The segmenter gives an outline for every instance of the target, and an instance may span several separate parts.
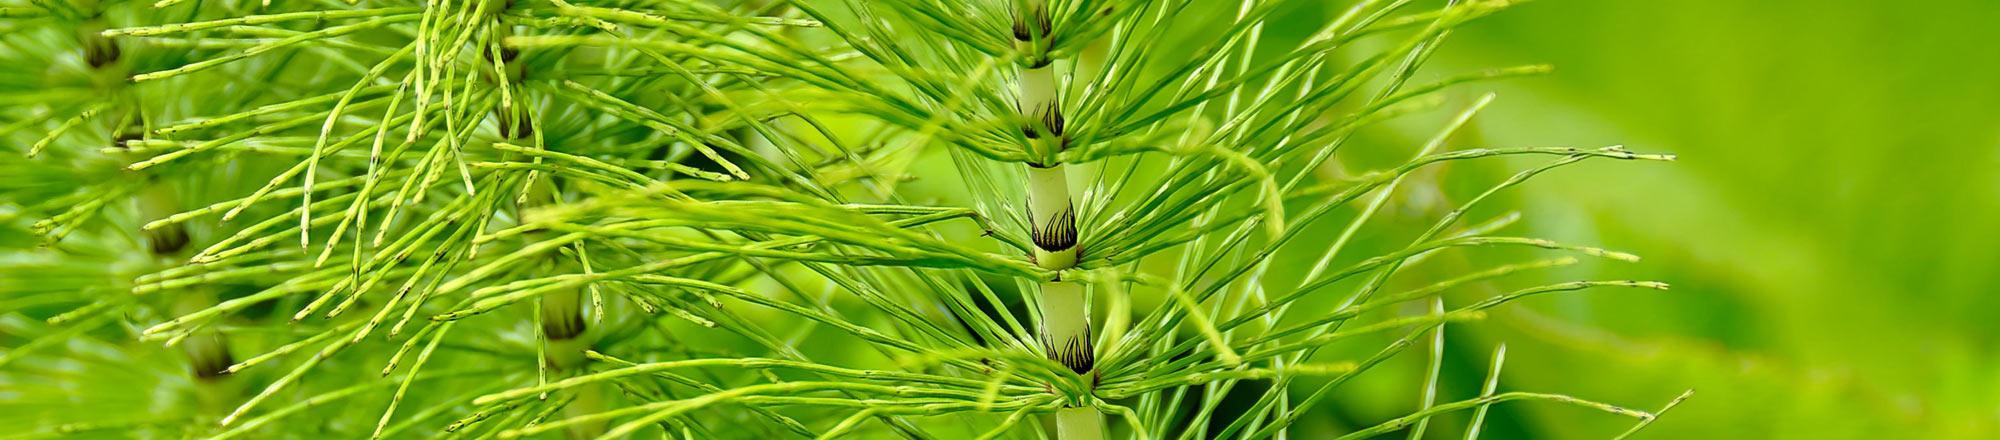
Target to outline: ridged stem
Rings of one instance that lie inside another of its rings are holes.
[[[1034,249],[1031,256],[1040,268],[1058,271],[1074,268],[1081,254],[1073,200],[1069,191],[1067,169],[1057,158],[1067,144],[1060,98],[1061,82],[1047,53],[1054,34],[1046,0],[1026,0],[1025,7],[1016,17],[1013,34],[1024,57],[1015,85],[1030,161],[1026,166],[1028,193],[1026,210]],[[1049,358],[1088,378],[1094,386],[1095,359],[1088,303],[1083,284],[1059,279],[1040,282],[1041,341]],[[1065,440],[1097,440],[1103,437],[1105,423],[1101,412],[1089,407],[1064,408],[1057,412],[1058,438]]]
[[[1105,421],[1102,413],[1094,408],[1086,407],[1062,408],[1056,412],[1058,438],[1065,440],[1096,440],[1104,438],[1105,428]]]
[[[1047,167],[1029,166],[1027,172],[1029,185],[1028,206],[1032,241],[1034,245],[1033,257],[1038,265],[1044,269],[1057,270],[1068,269],[1076,265],[1079,253],[1077,244],[1078,238],[1072,201],[1069,194],[1065,167],[1058,165]]]
[[[1065,165],[1051,162],[1026,164],[1028,194],[1026,207],[1033,250],[1031,256],[1040,268],[1058,271],[1073,268],[1079,260],[1079,236]],[[1041,283],[1044,346],[1049,356],[1080,374],[1088,374],[1094,367],[1094,358],[1087,305],[1081,285],[1058,279]],[[1047,64],[1037,67],[1024,67],[1018,87],[1024,115],[1029,121],[1024,130],[1030,140],[1030,148],[1043,157],[1053,157],[1063,144],[1062,123],[1052,69]]]

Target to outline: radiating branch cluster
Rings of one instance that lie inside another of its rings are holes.
[[[94,377],[106,370],[171,371],[110,384],[174,410],[117,420],[55,410],[72,399],[58,385],[31,385],[3,397],[49,404],[39,436],[103,429],[218,438],[270,436],[315,417],[337,436],[568,436],[1034,438],[1045,420],[1060,438],[1266,438],[1285,434],[1354,379],[1413,347],[1429,348],[1419,410],[1348,435],[1428,431],[1439,413],[1473,411],[1472,437],[1494,404],[1519,400],[1572,404],[1650,423],[1660,414],[1552,393],[1498,390],[1499,354],[1478,396],[1455,401],[1439,388],[1446,327],[1480,320],[1501,306],[1538,295],[1602,288],[1665,289],[1665,284],[1631,280],[1507,281],[1592,258],[1636,262],[1632,254],[1500,233],[1525,214],[1490,215],[1501,194],[1542,173],[1588,160],[1666,161],[1674,158],[1609,147],[1459,148],[1493,95],[1460,104],[1446,92],[1471,83],[1545,73],[1546,65],[1506,68],[1419,81],[1418,71],[1455,28],[1511,6],[1510,0],[1462,0],[1424,11],[1406,1],[1362,0],[1313,24],[1305,39],[1276,37],[1297,1],[891,0],[878,1],[370,0],[348,2],[0,0],[0,63],[51,67],[0,74],[0,143],[0,221],[33,233],[44,247],[0,260],[0,382],[35,376]],[[1546,159],[1429,212],[1410,229],[1378,220],[1446,166],[1499,157]],[[1355,138],[1386,120],[1454,108],[1438,131],[1408,145]],[[1479,248],[1469,270],[1435,268],[1424,261]],[[1369,168],[1341,153],[1360,148],[1401,161]],[[147,352],[163,347],[187,353],[169,369]],[[1248,408],[1222,409],[1225,395],[1254,395]],[[1331,345],[1378,347],[1353,359]]]

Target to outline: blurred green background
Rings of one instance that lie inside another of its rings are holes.
[[[1477,135],[1460,141],[1491,146],[1614,145],[1680,154],[1677,164],[1592,163],[1550,173],[1518,190],[1532,234],[1629,251],[1648,257],[1642,264],[1591,266],[1583,276],[1660,279],[1676,286],[1669,294],[1594,293],[1537,299],[1500,311],[1482,330],[1511,344],[1504,388],[1551,390],[1648,409],[1688,387],[1697,395],[1653,426],[1646,438],[1994,438],[2000,435],[2000,269],[2000,87],[2000,4],[1992,1],[1658,1],[1542,0],[1517,7],[1457,32],[1430,67],[1434,73],[1543,62],[1557,66],[1554,75],[1474,87],[1498,92],[1501,100],[1480,117]],[[1573,409],[1523,404],[1515,413],[1534,422],[1513,429],[1536,438],[1599,438],[1624,421],[1579,416]],[[1470,358],[1462,373],[1474,382],[1485,359]]]

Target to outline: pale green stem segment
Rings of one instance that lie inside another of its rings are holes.
[[[543,351],[548,368],[564,374],[581,374],[587,362],[586,353],[593,347],[594,339],[586,333],[588,326],[584,312],[585,290],[581,288],[565,288],[541,295],[539,299],[539,317],[545,345]],[[604,388],[597,386],[583,386],[567,391],[575,394],[576,398],[567,405],[566,411],[573,415],[595,414],[609,409],[603,398]],[[572,438],[596,438],[608,428],[604,420],[568,426]],[[536,185],[529,195],[530,199],[529,208],[524,212],[532,212],[532,206],[540,205],[550,199],[544,185]]]
[[[1076,228],[1072,202],[1069,195],[1066,173],[1063,166],[1044,167],[1028,166],[1029,195],[1028,206],[1032,240],[1035,246],[1034,257],[1037,264],[1044,269],[1059,270],[1074,267],[1078,259],[1078,232]]]
[[[1062,139],[1064,123],[1058,98],[1058,81],[1052,61],[1043,61],[1040,66],[1023,66],[1016,84],[1016,90],[1022,116],[1027,120],[1023,128],[1024,134],[1029,137],[1029,153],[1038,163],[1060,166],[1053,159],[1064,147]]]
[[[100,34],[107,28],[102,18],[91,18],[77,24],[75,30],[77,39],[84,49],[84,60],[92,69],[103,69],[119,60],[121,56],[120,46],[114,41]]]
[[[585,362],[584,353],[592,344],[584,334],[587,329],[583,311],[584,290],[571,288],[548,293],[539,297],[541,330],[546,341],[545,354],[549,366],[557,370],[569,372],[577,371]],[[501,135],[511,140],[527,144],[539,144],[531,141],[534,135],[527,109],[515,105],[519,99],[509,96],[494,111]],[[494,79],[503,91],[519,85],[527,74],[525,64],[519,61],[519,53],[511,49],[481,48],[488,62],[495,64],[502,75]],[[521,214],[523,224],[534,223],[534,210],[551,202],[555,197],[549,185],[536,184],[531,177],[526,193],[522,197]],[[513,25],[499,19],[500,14],[513,6],[512,0],[487,0],[493,2],[494,19],[492,30],[495,39],[503,39],[513,34]]]
[[[584,353],[592,348],[590,339],[578,336],[565,339],[548,339],[546,350],[547,360],[551,367],[559,371],[581,373],[586,360]],[[573,416],[601,413],[610,409],[604,399],[605,388],[600,384],[588,384],[565,391],[577,396],[564,409]],[[606,419],[569,425],[570,438],[595,438],[603,434],[608,427]],[[545,295],[542,301],[546,332],[550,297],[567,297],[571,307],[578,307],[582,295],[579,290],[571,289]],[[574,318],[579,326],[583,322],[580,309],[566,315]]]
[[[181,204],[179,198],[172,185],[158,181],[151,181],[143,185],[136,193],[137,210],[142,219],[149,221],[168,217],[179,212]],[[165,227],[142,231],[142,235],[146,238],[152,254],[166,261],[172,261],[188,243],[189,239],[185,228],[178,223]]]
[[[1089,407],[1062,408],[1056,412],[1058,436],[1062,440],[1095,440],[1104,438],[1105,428],[1103,414],[1094,408]]]
[[[213,329],[202,329],[179,341],[179,347],[190,363],[190,371],[199,383],[197,398],[203,412],[223,412],[229,403],[228,391],[218,385],[235,362],[226,336]],[[135,205],[141,220],[149,222],[168,218],[181,212],[183,205],[175,186],[142,174],[138,179],[146,180],[135,193]],[[117,43],[99,34],[104,26],[101,18],[93,18],[79,25],[78,41],[84,45],[85,61],[101,75],[123,75],[114,67],[122,55]],[[140,230],[151,254],[164,265],[176,265],[185,259],[185,251],[191,239],[184,225],[176,223],[164,227]],[[205,286],[193,285],[178,293],[168,310],[173,316],[185,316],[216,306],[216,294]],[[122,134],[127,128],[123,122],[114,122],[111,127],[113,142],[122,144]],[[115,150],[124,145],[113,145]]]
[[[1090,374],[1094,367],[1094,354],[1092,345],[1091,328],[1084,289],[1081,283],[1054,281],[1042,283],[1042,294],[1040,309],[1044,321],[1042,337],[1045,350],[1050,358],[1068,367],[1077,374]]]
[[[582,311],[582,291],[578,289],[564,289],[541,296],[541,310],[542,330],[547,340],[547,349],[546,356],[551,367],[564,371],[574,371],[584,364],[584,351],[590,348],[590,344],[583,334],[586,326]]]
[[[589,326],[585,318],[584,310],[585,290],[579,286],[549,292],[539,297],[539,318],[542,333],[546,342],[544,353],[549,367],[559,371],[570,372],[578,371],[585,363],[584,352],[591,347],[591,340],[586,333]],[[538,207],[548,204],[552,199],[550,183],[531,186],[521,207],[522,223],[533,224]],[[550,267],[555,267],[561,253],[550,256]]]
[[[220,410],[225,403],[224,391],[212,384],[220,381],[235,362],[225,335],[213,329],[202,329],[179,341],[179,347],[191,364],[191,373],[202,383],[198,397],[204,410]],[[76,38],[83,47],[85,61],[102,78],[108,75],[123,75],[116,66],[123,56],[119,44],[102,34],[106,27],[102,16],[94,16],[75,26]],[[136,192],[136,209],[142,221],[150,222],[171,217],[183,209],[182,203],[174,185],[144,175],[136,177],[145,181]],[[152,256],[164,264],[175,265],[185,258],[184,251],[191,240],[186,228],[181,224],[176,223],[164,227],[140,231]],[[195,285],[178,294],[167,310],[175,316],[184,316],[212,307],[216,304],[216,294],[203,286]],[[114,119],[111,129],[115,148],[122,148],[122,134],[127,128],[122,120]],[[85,0],[72,4],[82,10],[97,10],[99,3],[94,0]]]
[[[1027,205],[1031,241],[1034,245],[1032,257],[1040,268],[1058,271],[1075,267],[1079,257],[1078,234],[1065,166],[1058,164],[1028,164],[1027,169],[1028,196]],[[1094,355],[1083,285],[1059,280],[1041,282],[1044,348],[1049,356],[1080,374],[1087,374],[1093,369]],[[1024,114],[1030,121],[1025,130],[1031,137],[1031,149],[1040,150],[1043,157],[1052,157],[1061,144],[1060,131],[1061,117],[1057,114],[1052,69],[1045,66],[1024,69],[1020,85]]]
[[[222,334],[211,329],[204,329],[180,341],[179,346],[192,365],[192,373],[204,382],[218,381],[235,362],[227,344],[227,339]],[[196,312],[215,305],[215,295],[207,289],[196,287],[187,292],[181,292],[176,298],[171,310],[178,316]]]

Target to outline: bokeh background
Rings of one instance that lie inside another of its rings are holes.
[[[1554,390],[1649,409],[1687,387],[1697,395],[1653,426],[1645,438],[1996,438],[2000,430],[2000,182],[2000,25],[2000,3],[1976,0],[1876,1],[1760,0],[1609,1],[1549,0],[1527,3],[1463,29],[1434,59],[1433,72],[1543,62],[1557,66],[1552,75],[1472,88],[1501,96],[1463,144],[1615,146],[1680,154],[1674,164],[1593,163],[1547,174],[1517,192],[1528,226],[1539,235],[1635,252],[1648,258],[1636,265],[1593,265],[1571,275],[1660,279],[1676,286],[1666,294],[1600,293],[1539,298],[1505,309],[1475,329],[1479,337],[1510,344],[1503,388]],[[1585,417],[1568,408],[1526,405],[1505,408],[1513,417],[1501,430],[1534,438],[1601,438],[1624,421]],[[1461,390],[1474,389],[1488,349],[1473,345],[1453,353]]]

